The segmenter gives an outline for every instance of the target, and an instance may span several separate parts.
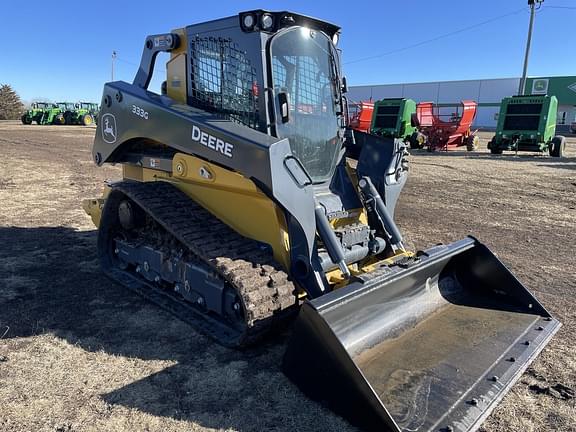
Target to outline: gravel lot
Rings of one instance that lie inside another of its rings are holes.
[[[0,122],[0,384],[0,431],[196,431],[219,430],[248,431],[353,431],[352,427],[323,407],[306,399],[281,373],[280,364],[287,335],[245,353],[222,348],[172,317],[102,276],[97,265],[94,227],[79,205],[82,199],[99,195],[104,179],[120,178],[120,167],[97,168],[91,161],[90,151],[95,129],[71,126],[24,126],[16,122]],[[398,204],[396,218],[412,249],[424,248],[439,242],[450,242],[472,234],[488,245],[563,324],[561,331],[484,424],[483,431],[576,431],[576,347],[575,343],[576,310],[574,306],[576,223],[576,138],[569,139],[567,158],[557,159],[531,154],[492,156],[485,150],[490,134],[482,134],[482,151],[439,153],[414,152],[411,161],[411,176]]]

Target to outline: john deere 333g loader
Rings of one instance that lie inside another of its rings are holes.
[[[253,344],[298,312],[283,364],[286,375],[314,400],[320,400],[364,430],[397,431],[474,431],[561,325],[482,243],[471,237],[414,254],[406,249],[393,217],[395,204],[408,175],[403,141],[373,136],[366,140],[354,167],[344,158],[345,98],[337,44],[339,27],[294,13],[256,10],[147,37],[138,74],[132,83],[114,82],[105,84],[93,154],[95,164],[122,163],[123,180],[107,185],[103,198],[85,201],[84,206],[99,227],[98,252],[103,269],[114,280],[137,291],[226,346],[239,347]],[[157,53],[170,52],[162,95],[147,91]]]

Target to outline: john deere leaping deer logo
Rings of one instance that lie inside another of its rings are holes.
[[[103,140],[107,143],[112,144],[116,142],[117,136],[117,131],[116,122],[115,118],[113,114],[104,114],[102,117],[101,128]]]
[[[533,82],[532,90],[532,94],[546,94],[548,90],[548,86],[549,80],[547,79],[535,79]]]

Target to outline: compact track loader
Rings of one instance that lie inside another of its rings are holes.
[[[224,345],[240,348],[255,343],[299,312],[283,363],[285,374],[314,400],[322,401],[361,429],[377,431],[473,431],[477,427],[559,328],[559,323],[481,242],[471,237],[416,253],[408,251],[393,218],[395,204],[407,177],[405,142],[391,138],[366,137],[357,161],[351,163],[344,157],[345,99],[337,42],[341,30],[335,25],[293,13],[257,10],[146,37],[140,68],[133,82],[112,82],[105,84],[93,153],[95,164],[115,163],[123,166],[123,180],[108,184],[102,198],[83,202],[98,227],[98,254],[104,271],[117,282],[137,291]],[[160,95],[147,90],[157,53],[168,51],[167,78]]]

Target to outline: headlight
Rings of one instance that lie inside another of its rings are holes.
[[[261,25],[262,29],[267,30],[273,29],[272,28],[274,23],[273,16],[269,14],[263,14],[261,18]]]
[[[248,30],[250,30],[254,27],[255,23],[255,19],[254,15],[250,14],[248,14],[243,17],[243,23],[244,27]]]

